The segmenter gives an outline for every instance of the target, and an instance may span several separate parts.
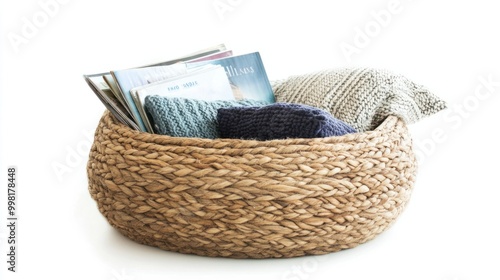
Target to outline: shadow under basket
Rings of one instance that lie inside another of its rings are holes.
[[[107,110],[99,122],[90,154],[87,169],[90,194],[109,223],[124,235],[137,242],[166,250],[197,255],[237,258],[280,258],[324,254],[354,247],[372,239],[390,226],[401,213],[409,200],[414,183],[417,168],[410,135],[404,122],[396,117],[389,117],[374,131],[346,135],[339,137],[262,141],[227,139],[182,138],[138,132],[119,123]]]

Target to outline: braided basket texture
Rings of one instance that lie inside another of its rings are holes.
[[[409,134],[404,122],[395,117],[388,117],[379,127],[372,131],[328,138],[261,141],[222,139],[177,138],[138,132],[120,124],[106,110],[97,128],[87,167],[90,194],[97,204],[100,211],[113,227],[134,241],[166,250],[199,255],[238,258],[277,258],[324,254],[354,247],[372,239],[391,225],[403,210],[410,197],[416,173],[416,163]]]

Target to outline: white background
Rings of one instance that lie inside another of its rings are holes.
[[[432,280],[499,279],[500,241],[500,205],[498,130],[500,118],[500,46],[498,31],[500,20],[494,1],[461,1],[401,0],[391,4],[390,0],[336,1],[254,1],[240,0],[154,1],[130,1],[62,0],[46,12],[42,6],[50,0],[1,0],[1,76],[1,113],[0,202],[1,279],[174,279],[191,276],[206,279],[424,279]],[[420,161],[420,167],[414,192],[407,209],[390,229],[372,241],[353,249],[321,256],[288,259],[242,260],[200,257],[169,252],[137,244],[123,237],[108,225],[88,193],[85,167],[92,134],[104,108],[83,80],[82,75],[141,65],[170,59],[222,42],[239,54],[260,50],[270,80],[327,68],[350,66],[364,66],[390,69],[426,86],[449,103],[450,109],[410,126]],[[18,167],[18,260],[16,273],[7,272],[6,181],[7,166]],[[347,44],[356,52],[349,55],[341,50]],[[28,22],[37,23],[36,30],[27,30]],[[214,8],[214,3],[229,8],[225,12]],[[492,86],[485,88],[480,79],[490,80]]]

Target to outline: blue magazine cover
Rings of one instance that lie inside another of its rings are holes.
[[[233,89],[236,99],[251,99],[270,102],[271,103],[275,103],[275,97],[267,75],[259,52],[252,53],[213,60],[189,63],[186,63],[187,68],[197,67],[208,64],[220,65],[224,68]]]
[[[111,71],[111,74],[115,80],[131,112],[133,117],[141,131],[147,132],[147,128],[133,99],[130,90],[136,87],[141,86],[164,79],[187,73],[186,65],[182,64],[172,64],[174,65],[163,66],[159,66]]]

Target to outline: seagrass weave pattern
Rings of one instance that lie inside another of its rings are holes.
[[[410,137],[404,122],[395,117],[389,117],[374,131],[344,135],[339,137],[261,141],[224,139],[179,138],[138,132],[120,124],[106,110],[97,127],[87,166],[90,193],[100,211],[113,227],[134,241],[166,250],[199,255],[238,258],[277,258],[324,254],[354,247],[372,239],[389,227],[403,210],[410,197],[416,173],[416,164]]]

